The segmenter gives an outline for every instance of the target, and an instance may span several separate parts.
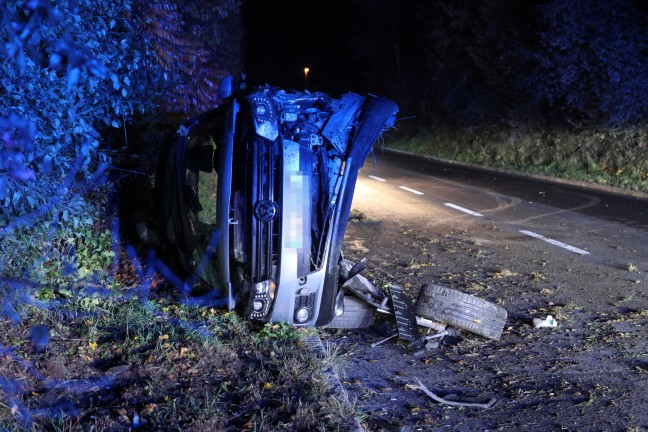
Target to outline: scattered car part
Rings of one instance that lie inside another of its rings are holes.
[[[433,329],[438,331],[441,332],[445,330],[447,326],[447,323],[444,323],[437,321],[425,318],[418,316],[416,316],[416,321],[419,326],[428,328],[429,329]]]
[[[499,340],[507,317],[507,311],[502,307],[465,293],[433,284],[424,284],[420,289],[414,312],[422,317],[447,323],[453,326],[490,339]]]
[[[342,288],[374,307],[379,312],[390,314],[392,313],[391,309],[387,304],[391,298],[385,292],[377,287],[362,275],[355,271],[352,272],[353,269],[364,269],[364,259],[360,261],[361,266],[348,260],[343,258],[341,263],[340,276],[342,283]]]
[[[438,348],[440,342],[444,337],[449,336],[455,337],[459,336],[459,332],[455,329],[451,327],[446,327],[444,330],[439,332],[432,335],[427,335],[421,338],[426,341],[425,342],[422,349],[414,352],[414,356],[422,356],[426,351]]]
[[[414,355],[419,356],[423,354],[428,350],[438,348],[438,341],[431,341],[434,339],[441,339],[447,335],[453,336],[457,336],[459,332],[449,327],[448,328],[446,323],[435,323],[434,327],[440,330],[437,334],[421,336],[419,332],[419,322],[424,322],[415,316],[412,303],[408,296],[404,295],[402,286],[392,285],[390,289],[394,314],[397,324],[399,338],[410,342],[409,348],[414,350]]]
[[[388,337],[377,342],[371,344],[371,347],[374,348],[382,344],[399,336],[398,333],[397,333]]]
[[[451,336],[455,337],[459,335],[458,331],[455,329],[451,327],[446,327],[446,329],[440,332],[430,335],[422,336],[425,340],[429,341],[433,339],[438,339],[442,338],[446,336]]]
[[[452,400],[447,397],[443,398],[437,395],[428,389],[421,381],[417,379],[418,386],[413,386],[407,385],[410,387],[417,388],[423,391],[427,395],[436,401],[447,405],[461,407],[468,407],[481,408],[488,409],[495,405],[498,400],[497,398],[492,398],[486,402],[483,403],[479,402],[474,402],[466,400]]]
[[[374,323],[375,315],[375,308],[364,301],[352,295],[344,295],[344,301],[343,312],[340,316],[335,316],[331,322],[323,327],[329,328],[348,329],[353,329],[369,327]]]
[[[412,303],[408,296],[404,295],[402,286],[393,285],[389,287],[392,301],[393,311],[396,320],[398,332],[400,338],[407,341],[416,346],[421,344],[422,340],[419,334],[418,326],[414,315]]]
[[[409,348],[414,350],[414,355],[419,356],[430,350],[438,347],[438,341],[447,336],[459,337],[459,331],[448,324],[477,334],[495,339],[500,337],[506,317],[506,310],[484,300],[453,290],[430,284],[423,285],[420,291],[415,310],[409,297],[403,293],[403,287],[391,284],[388,297],[364,277],[359,285],[360,274],[357,274],[343,284],[357,299],[373,307],[379,312],[393,315],[396,321],[398,333],[374,343],[370,346],[375,347],[397,337],[409,342]],[[420,336],[419,326],[437,330],[436,334]],[[347,259],[341,274],[346,275],[350,274],[349,269],[357,267]],[[475,330],[474,325],[479,324],[486,319],[486,325]],[[471,316],[478,311],[481,318],[477,319]],[[487,314],[480,309],[485,309],[491,313]],[[424,314],[429,316],[419,316],[414,313]],[[391,306],[387,305],[387,300],[391,300]],[[436,300],[438,304],[430,306]],[[466,321],[469,316],[471,321]]]
[[[362,272],[366,267],[366,263],[365,265],[366,258],[363,258],[352,266],[348,271],[347,279],[351,279]]]
[[[547,315],[545,319],[535,318],[533,320],[533,326],[535,329],[542,328],[554,328],[558,326],[557,322],[553,317],[552,315]]]

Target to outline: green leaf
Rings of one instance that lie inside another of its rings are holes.
[[[20,192],[16,191],[13,193],[12,200],[12,204],[15,206],[17,206],[20,201],[22,197],[22,195]]]
[[[76,67],[69,70],[67,76],[67,92],[69,93],[76,84],[79,78],[80,72],[80,68]]]

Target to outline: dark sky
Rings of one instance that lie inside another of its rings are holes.
[[[248,82],[251,86],[269,84],[287,89],[303,90],[305,84],[304,68],[308,66],[308,89],[312,91],[321,91],[336,96],[350,91],[359,92],[364,91],[364,77],[360,63],[354,56],[349,45],[355,19],[350,1],[336,0],[321,2],[293,1],[243,0],[243,17],[245,30],[245,67]]]

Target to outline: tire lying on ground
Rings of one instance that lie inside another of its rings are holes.
[[[375,313],[375,308],[364,301],[352,295],[345,295],[344,300],[344,312],[342,315],[334,317],[330,323],[324,326],[325,328],[354,329],[368,327],[374,323]]]
[[[443,322],[453,326],[490,339],[498,340],[501,336],[507,316],[507,312],[504,308],[484,300],[462,292],[433,284],[425,284],[421,287],[415,307],[415,314],[421,317]]]

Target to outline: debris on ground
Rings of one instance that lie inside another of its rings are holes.
[[[539,328],[553,328],[557,327],[557,321],[551,316],[553,315],[546,315],[548,316],[544,319],[536,318],[533,319],[533,324],[534,328],[538,329]]]
[[[498,400],[497,398],[491,398],[490,400],[483,402],[476,402],[471,399],[469,400],[465,398],[463,399],[455,399],[454,396],[451,400],[449,396],[443,398],[431,391],[417,379],[418,385],[411,385],[408,387],[419,389],[436,401],[440,403],[452,406],[462,407],[466,407],[481,408],[488,409],[495,405]]]

